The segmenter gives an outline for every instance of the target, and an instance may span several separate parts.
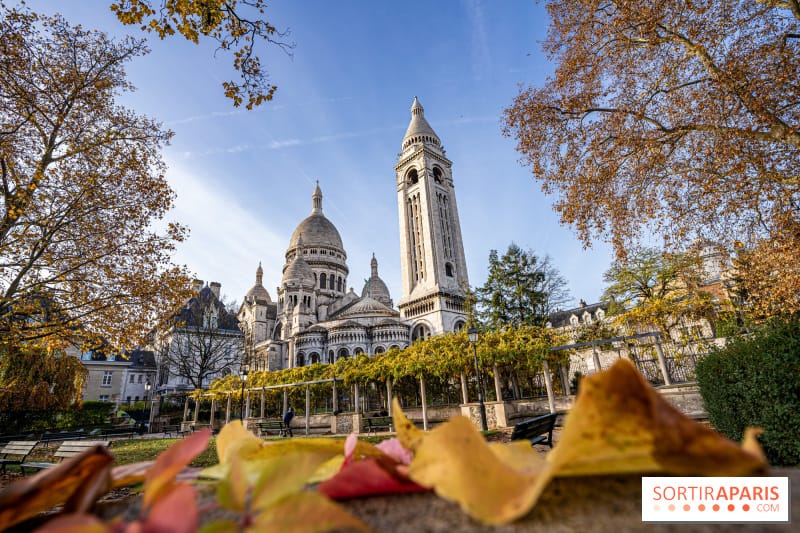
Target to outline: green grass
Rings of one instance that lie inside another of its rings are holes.
[[[158,455],[172,445],[182,439],[133,439],[129,440],[113,441],[110,450],[113,454],[115,458],[115,464],[120,465],[146,461],[155,460]],[[212,438],[206,450],[195,459],[190,466],[200,467],[204,467],[213,465],[217,463],[216,442],[215,438]]]

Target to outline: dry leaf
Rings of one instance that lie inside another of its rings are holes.
[[[415,452],[417,447],[425,435],[425,432],[417,428],[404,414],[396,397],[392,400],[392,410],[393,424],[399,441],[404,448]]]
[[[61,515],[49,521],[43,526],[37,529],[35,533],[108,533],[111,529],[98,518],[93,515],[81,513],[77,514]]]
[[[368,526],[335,503],[319,494],[310,492],[301,492],[288,496],[257,515],[252,526],[245,531],[249,533],[260,533],[266,531],[274,531],[284,533],[314,533],[337,530],[354,530],[369,531]]]
[[[161,496],[172,489],[175,485],[175,478],[190,462],[207,448],[211,434],[211,430],[207,428],[196,432],[170,447],[159,455],[154,464],[146,473],[143,502],[143,509],[147,509]]]
[[[648,384],[630,361],[621,359],[607,370],[582,380],[579,395],[567,419],[558,443],[547,458],[558,476],[661,472],[682,475],[705,475],[728,476],[749,475],[763,470],[768,466],[762,457],[736,444],[711,429],[697,423],[681,413]]]
[[[16,481],[5,488],[0,494],[0,531],[58,505],[65,504],[65,511],[79,513],[87,511],[100,495],[107,493],[111,486],[110,474],[113,457],[107,449],[101,446],[95,446],[50,468],[41,471],[33,476]]]

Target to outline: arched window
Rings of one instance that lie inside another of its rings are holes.
[[[275,327],[273,336],[273,340],[279,340],[281,339],[282,327],[281,323],[277,323]]]
[[[408,172],[407,177],[407,181],[412,184],[414,184],[418,183],[419,178],[416,169],[412,169]]]
[[[333,363],[334,361],[334,352],[333,350],[329,350],[328,355],[328,361],[329,363]]]
[[[412,341],[415,341],[419,339],[426,339],[430,337],[430,331],[427,326],[423,324],[418,324],[414,329],[412,333]]]
[[[310,364],[314,364],[319,363],[319,358],[320,360],[319,354],[315,352],[314,352],[310,354],[309,358]]]
[[[433,169],[433,173],[434,179],[436,183],[441,183],[442,181],[442,175],[443,175],[442,171],[439,167],[435,166]]]
[[[453,277],[453,268],[452,264],[448,262],[448,263],[445,264],[446,276],[451,277]]]
[[[364,353],[363,349],[359,347],[356,347],[354,351],[354,355],[358,355]]]
[[[320,276],[320,287],[321,289],[325,289],[326,287],[327,277],[325,273],[322,273]]]
[[[296,357],[296,365],[297,367],[301,367],[305,365],[305,357],[303,353],[298,353]]]
[[[454,332],[458,332],[464,329],[465,323],[466,322],[458,320],[454,325]]]
[[[377,354],[381,354],[385,352],[385,351],[384,347],[380,346],[378,346],[374,349],[374,353]]]
[[[329,278],[329,288],[330,290],[334,290],[335,286],[335,278],[333,274],[331,274]]]
[[[341,276],[339,276],[337,282],[337,289],[340,293],[341,292],[343,291],[342,286],[343,282]]]
[[[345,348],[340,348],[337,354],[337,360],[344,358],[348,358],[349,354],[348,350]]]

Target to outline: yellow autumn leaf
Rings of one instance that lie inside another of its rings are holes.
[[[767,468],[763,455],[752,451],[758,447],[753,436],[746,447],[741,447],[711,429],[697,423],[681,413],[648,384],[630,361],[621,358],[608,370],[583,379],[579,395],[563,427],[559,441],[547,458],[558,476],[659,472],[681,475],[704,475],[733,476],[753,474]]]
[[[417,428],[404,414],[397,398],[395,397],[392,403],[392,411],[393,425],[398,439],[403,447],[414,452],[425,436],[425,432]]]
[[[308,480],[308,483],[320,483],[331,478],[340,471],[344,462],[344,455],[335,456],[321,464]]]
[[[246,457],[255,452],[265,444],[264,441],[243,427],[241,421],[237,420],[227,423],[221,430],[217,437],[216,444],[218,459],[221,464],[228,464],[234,454],[239,457]]]
[[[258,473],[258,480],[253,489],[251,499],[251,508],[259,510],[264,510],[269,508],[277,502],[293,493],[301,491],[318,468],[323,463],[329,459],[323,454],[318,454],[303,452],[297,452],[278,456],[265,460],[254,460],[248,461],[248,468]]]
[[[418,484],[431,488],[441,497],[458,503],[468,514],[484,523],[497,525],[508,523],[526,514],[536,502],[552,476],[550,464],[544,461],[528,458],[522,446],[515,444],[509,446],[509,450],[498,451],[488,445],[483,436],[468,418],[457,416],[428,433],[416,434],[417,449],[414,458],[408,468],[408,476]],[[527,443],[527,455],[537,455],[536,451]]]
[[[279,531],[283,533],[314,533],[338,530],[350,530],[369,531],[368,526],[360,520],[347,512],[343,507],[317,493],[311,492],[300,492],[287,497],[258,514],[254,520],[252,526],[246,529],[246,533],[259,533],[265,531]]]

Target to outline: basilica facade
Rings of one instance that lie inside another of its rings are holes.
[[[402,150],[395,168],[398,199],[403,293],[396,309],[385,282],[379,276],[377,258],[371,258],[371,274],[360,294],[347,290],[349,270],[346,251],[339,231],[323,212],[323,196],[318,182],[311,195],[311,214],[294,229],[286,251],[281,280],[274,300],[263,285],[263,268],[258,266],[253,287],[248,291],[238,312],[239,326],[244,334],[245,360],[253,370],[275,370],[317,363],[330,363],[342,357],[351,357],[361,353],[378,354],[393,348],[404,348],[417,339],[462,329],[465,325],[464,288],[469,285],[451,167],[439,138],[425,118],[423,108],[415,96],[411,111],[411,120],[401,144]]]

